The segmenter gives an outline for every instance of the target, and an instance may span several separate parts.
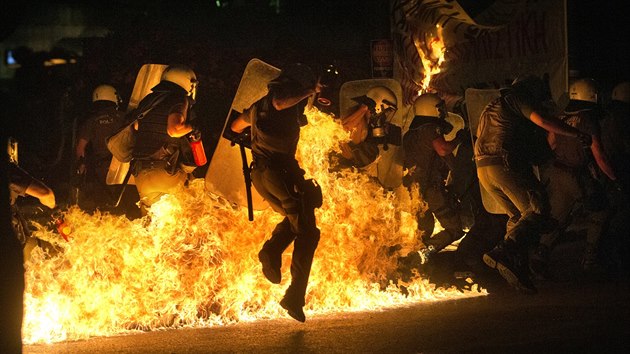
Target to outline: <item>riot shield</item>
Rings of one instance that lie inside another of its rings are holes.
[[[444,135],[444,139],[447,141],[452,141],[456,136],[457,132],[465,128],[465,123],[463,117],[457,114],[450,112],[448,112],[445,118],[446,121],[450,123],[453,127],[453,128],[448,134]]]
[[[403,130],[409,126],[408,117],[409,107],[403,104],[403,100],[402,89],[399,82],[393,79],[369,79],[345,82],[340,88],[340,98],[339,102],[340,108],[340,117],[344,117],[350,114],[358,107],[358,103],[353,98],[365,95],[371,88],[379,86],[385,87],[391,90],[395,95],[397,99],[397,110],[389,122],[399,128],[396,134],[401,134],[398,138],[402,141]],[[393,144],[388,144],[384,145],[379,145],[379,154],[375,161],[371,164],[361,168],[378,178],[379,182],[386,188],[395,188],[401,185],[403,173],[403,153],[402,146]]]
[[[470,129],[473,134],[476,134],[481,114],[486,105],[501,95],[499,89],[480,89],[468,88],[465,92],[465,99]],[[486,190],[479,182],[483,206],[489,213],[498,214],[505,214],[505,212],[490,194]]]
[[[280,70],[258,59],[252,59],[246,66],[225,122],[220,139],[212,156],[205,178],[205,188],[208,192],[218,195],[239,206],[247,207],[247,196],[243,161],[241,157],[241,146],[225,137],[231,135],[226,133],[235,117],[267,94],[267,83],[279,75]],[[254,210],[261,210],[268,207],[268,203],[252,187],[251,191]],[[250,149],[244,149],[247,161],[251,161],[251,153]]]
[[[130,111],[136,108],[141,100],[148,94],[152,91],[150,90],[159,83],[161,78],[162,72],[166,69],[167,65],[159,64],[144,64],[139,71],[135,81],[132,93],[130,97],[127,110]],[[130,165],[128,162],[119,162],[116,158],[112,157],[106,179],[106,184],[110,185],[125,184],[124,180],[128,173]],[[127,184],[136,184],[132,175],[130,175]]]

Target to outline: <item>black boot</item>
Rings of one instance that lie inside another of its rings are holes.
[[[299,296],[290,286],[285,293],[284,297],[280,302],[281,307],[284,308],[291,317],[300,322],[305,322],[306,318],[303,310],[304,302],[304,298]]]
[[[262,266],[262,270],[264,275],[271,283],[275,284],[279,284],[281,281],[281,255],[275,254],[271,251],[264,248],[258,253],[258,258]]]
[[[483,259],[486,264],[491,268],[496,269],[499,273],[509,284],[525,294],[535,294],[537,290],[532,281],[529,275],[529,271],[527,261],[527,257],[523,256],[523,253],[519,251],[514,242],[508,240],[500,243],[492,250],[484,254]]]

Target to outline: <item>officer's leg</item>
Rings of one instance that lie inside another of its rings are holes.
[[[290,222],[288,217],[286,217],[273,229],[271,238],[264,243],[263,248],[272,251],[273,253],[282,254],[287,247],[295,240],[296,234],[292,232]]]
[[[295,238],[296,234],[292,231],[290,221],[286,216],[275,228],[270,239],[265,242],[258,255],[259,260],[262,265],[264,275],[271,283],[278,284],[281,282],[281,274],[282,254],[285,250]],[[283,215],[287,214],[283,207],[281,199],[289,198],[280,175],[274,171],[263,167],[252,170],[252,182],[261,196],[266,199],[273,209]]]
[[[483,260],[490,267],[497,270],[512,286],[526,293],[535,293],[536,289],[529,276],[529,271],[527,254],[528,250],[527,245],[533,240],[538,240],[539,234],[549,219],[548,201],[544,192],[532,173],[523,172],[519,174],[505,169],[494,169],[494,184],[500,188],[522,215],[507,232],[505,240],[492,250],[484,254]]]
[[[444,229],[431,237],[431,235],[425,235],[424,242],[427,246],[433,246],[433,252],[438,252],[456,240],[462,237],[464,233],[462,229],[462,224],[458,213],[450,204],[447,199],[445,192],[438,186],[427,188],[423,195],[429,206],[429,210],[431,210]]]
[[[582,193],[575,176],[569,171],[553,165],[541,169],[541,180],[545,183],[550,207],[550,212],[553,219],[558,221],[558,226],[554,228],[549,232],[542,233],[538,244],[535,248],[530,259],[530,268],[536,274],[544,278],[550,278],[551,275],[548,268],[551,252],[555,242],[563,230],[569,224],[571,212],[574,208],[577,201]]]
[[[477,168],[479,182],[490,195],[495,203],[499,206],[501,210],[511,218],[517,218],[520,216],[519,207],[515,204],[510,195],[506,194],[504,190],[503,185],[508,175],[508,173],[502,165],[492,165],[483,167]]]
[[[585,271],[590,271],[595,269],[598,263],[599,249],[601,238],[605,228],[605,225],[608,219],[609,213],[608,209],[602,209],[604,210],[592,211],[588,217],[587,230],[586,245],[582,259],[582,266]]]
[[[292,280],[290,286],[286,289],[285,295],[280,304],[285,308],[292,317],[299,321],[304,322],[305,318],[302,308],[305,303],[305,297],[311,268],[314,256],[320,237],[320,232],[315,223],[314,209],[302,210],[297,214],[289,214],[288,217],[294,230],[297,234],[294,244],[291,266],[291,270]]]

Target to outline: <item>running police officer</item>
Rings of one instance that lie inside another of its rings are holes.
[[[285,67],[277,78],[268,84],[269,93],[242,113],[230,126],[233,131],[239,133],[251,125],[251,144],[253,158],[251,175],[253,184],[261,196],[267,200],[274,210],[285,217],[275,228],[270,239],[266,241],[258,255],[265,277],[274,284],[279,284],[281,280],[281,257],[285,249],[294,241],[294,247],[291,265],[291,283],[280,303],[290,316],[303,323],[306,319],[303,310],[309,275],[314,255],[320,236],[320,231],[317,227],[314,211],[321,203],[321,191],[313,181],[304,179],[304,173],[295,157],[301,127],[306,123],[303,113],[308,97],[318,92],[321,88],[317,78],[309,67],[303,64],[297,63]]]

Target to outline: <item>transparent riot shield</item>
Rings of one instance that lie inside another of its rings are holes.
[[[345,82],[340,88],[340,116],[342,119],[352,113],[359,105],[353,98],[365,95],[372,88],[380,86],[387,88],[393,92],[397,99],[397,110],[388,122],[397,127],[393,130],[396,135],[395,140],[402,141],[403,132],[409,125],[408,119],[409,107],[403,104],[403,100],[402,89],[399,82],[393,79],[369,79]],[[378,155],[374,161],[370,164],[361,168],[369,174],[377,177],[379,181],[384,187],[394,189],[402,184],[403,168],[403,152],[401,144],[386,143],[388,144],[379,144],[379,150]]]

